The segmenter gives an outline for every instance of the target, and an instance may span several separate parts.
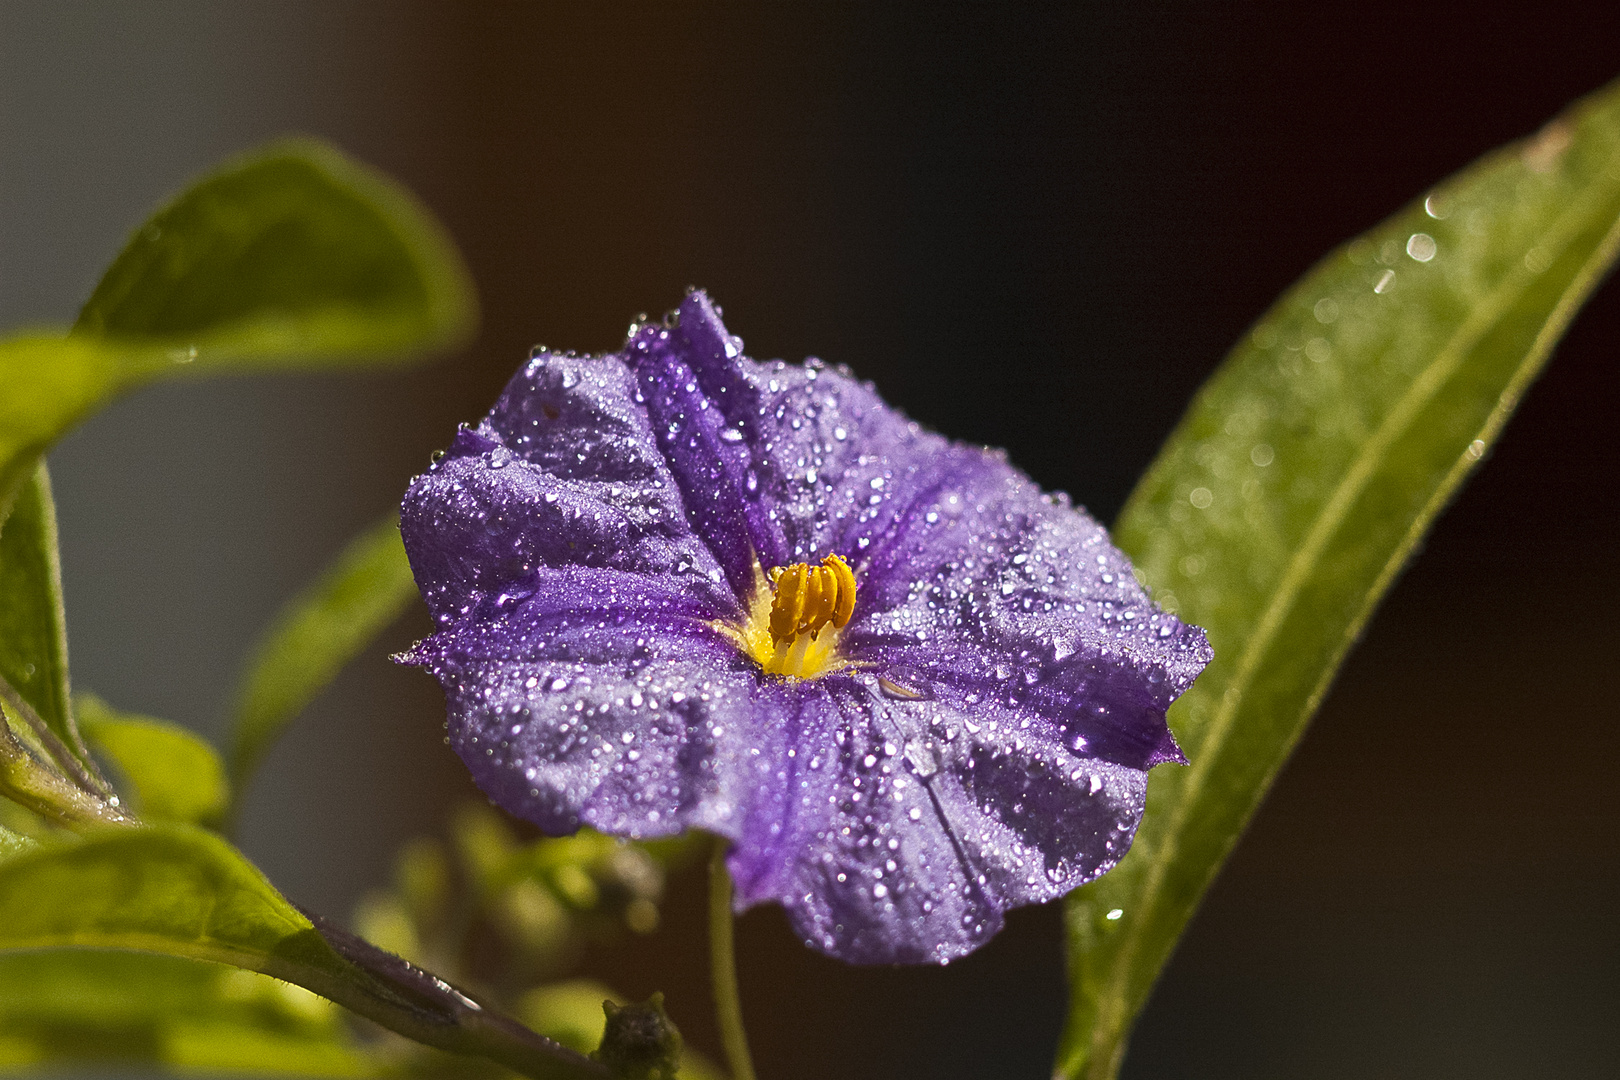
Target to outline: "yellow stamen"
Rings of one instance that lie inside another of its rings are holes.
[[[764,572],[756,568],[756,593],[744,626],[718,626],[769,673],[799,678],[814,678],[847,665],[837,652],[838,633],[852,618],[856,596],[856,581],[851,567],[836,554],[825,557],[819,566],[798,563]]]

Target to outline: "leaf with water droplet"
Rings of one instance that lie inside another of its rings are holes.
[[[64,430],[115,395],[154,378],[230,371],[299,369],[378,364],[449,347],[469,337],[477,316],[469,277],[453,244],[425,208],[394,182],[313,139],[286,140],[236,159],[195,183],[139,228],[96,287],[68,339],[40,335],[0,342],[0,519],[35,460]]]
[[[0,861],[36,847],[36,842],[29,838],[16,833],[0,825]]]
[[[1057,1075],[1106,1079],[1117,1073],[1130,1027],[1196,905],[1323,696],[1347,651],[1425,531],[1500,431],[1578,309],[1612,265],[1620,245],[1620,83],[1576,105],[1536,136],[1491,155],[1326,259],[1278,301],[1205,386],[1122,513],[1115,537],[1160,595],[1173,591],[1182,616],[1206,628],[1216,658],[1169,715],[1191,767],[1155,770],[1149,780],[1148,812],[1120,866],[1066,901],[1072,1000]],[[1275,453],[1263,466],[1253,454],[1259,442]]]
[[[122,342],[162,347],[195,369],[316,367],[371,362],[450,345],[468,337],[475,313],[469,277],[451,241],[425,208],[398,184],[319,141],[293,138],[229,162],[182,193],[138,230],[100,281],[75,325],[75,332]]]

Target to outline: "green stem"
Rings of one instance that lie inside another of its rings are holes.
[[[77,785],[35,756],[11,731],[4,708],[0,708],[0,794],[56,823],[79,831],[106,826],[132,826],[139,823],[118,806],[115,800],[106,799]]]
[[[89,794],[104,799],[113,793],[87,753],[83,761],[55,734],[34,709],[4,678],[0,676],[0,711],[7,711],[21,723],[24,736],[32,739],[39,754],[48,759],[58,772]]]
[[[729,842],[717,837],[710,863],[709,931],[710,935],[711,983],[722,1043],[733,1080],[756,1080],[742,1018],[735,962],[732,903],[733,885],[724,861]]]

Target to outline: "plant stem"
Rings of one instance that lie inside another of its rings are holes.
[[[0,794],[56,823],[79,831],[107,826],[132,826],[140,823],[118,806],[114,800],[108,800],[75,784],[57,770],[38,759],[11,731],[4,708],[0,708]]]
[[[35,749],[54,764],[57,771],[89,794],[104,800],[113,793],[88,754],[83,761],[56,735],[33,708],[4,678],[0,676],[0,707],[22,722],[27,737],[31,737],[37,745]]]
[[[709,927],[711,963],[711,985],[723,1047],[733,1080],[756,1080],[742,1018],[735,962],[732,903],[733,886],[724,860],[729,843],[723,838],[716,838],[710,865]]]
[[[515,1020],[480,1003],[443,980],[335,926],[315,913],[300,909],[324,944],[304,951],[283,947],[256,969],[312,991],[411,1040],[455,1054],[481,1056],[533,1080],[611,1080],[610,1069],[524,1027]],[[351,971],[334,970],[324,959],[333,952],[351,967]]]

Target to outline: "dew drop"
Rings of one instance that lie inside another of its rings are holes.
[[[1406,254],[1417,262],[1426,263],[1432,260],[1437,252],[1437,244],[1434,238],[1427,233],[1420,232],[1410,235],[1406,245]]]

